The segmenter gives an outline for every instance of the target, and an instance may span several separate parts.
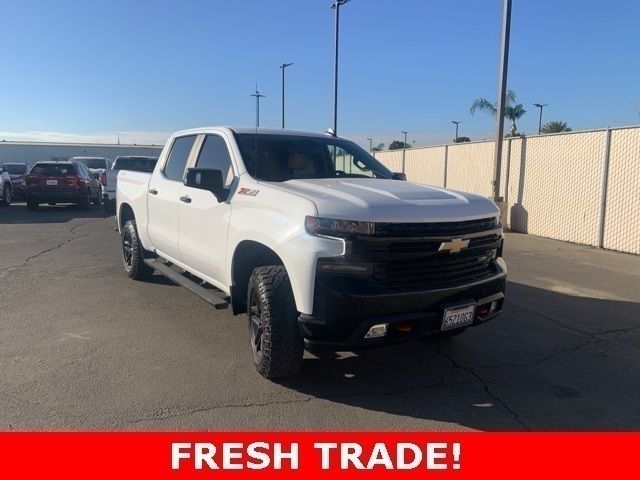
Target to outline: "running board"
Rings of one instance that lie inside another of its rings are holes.
[[[176,271],[158,259],[145,259],[144,263],[175,283],[186,288],[198,296],[212,305],[217,309],[225,309],[229,306],[229,302],[220,296],[217,292],[205,288]]]

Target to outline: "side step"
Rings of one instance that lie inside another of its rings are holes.
[[[215,291],[205,288],[176,271],[158,259],[145,259],[143,262],[152,268],[175,283],[186,288],[212,305],[217,309],[225,309],[229,306],[229,302],[223,298]]]

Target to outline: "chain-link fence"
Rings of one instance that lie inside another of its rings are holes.
[[[632,253],[640,254],[640,127],[619,128],[505,139],[501,177],[502,193],[508,208],[507,225],[510,230]],[[376,157],[394,171],[404,171],[410,181],[470,192],[490,197],[492,193],[494,142],[489,141],[436,146],[406,150],[403,170],[403,151],[376,152]]]

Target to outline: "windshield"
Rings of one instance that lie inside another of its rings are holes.
[[[331,137],[320,137],[293,135],[255,134],[236,134],[237,142],[247,170],[253,177],[267,181],[280,182],[296,179],[345,178],[392,178],[392,174],[388,169],[355,143]]]
[[[36,164],[33,168],[31,172],[32,175],[59,176],[75,175],[74,168],[72,164]]]
[[[85,164],[88,168],[93,169],[105,169],[106,167],[106,163],[105,159],[101,159],[95,158],[97,159],[75,159],[78,161]]]
[[[26,173],[27,168],[25,164],[5,164],[1,166],[3,166],[6,168],[7,172],[11,175],[21,175]]]
[[[120,157],[116,159],[116,160],[112,168],[114,170],[126,170],[150,173],[152,173],[154,169],[157,162],[157,158],[135,157]]]

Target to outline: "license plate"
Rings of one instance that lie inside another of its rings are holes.
[[[462,327],[473,323],[475,308],[475,304],[458,306],[445,309],[445,310],[441,326],[441,330],[444,331]]]
[[[58,180],[46,180],[46,185],[58,185]]]

